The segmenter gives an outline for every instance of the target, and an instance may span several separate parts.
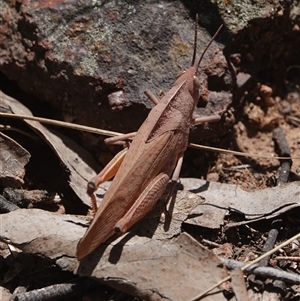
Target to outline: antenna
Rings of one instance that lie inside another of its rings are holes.
[[[221,25],[220,26],[216,32],[213,36],[201,55],[197,65],[197,68],[196,68],[198,72],[198,69],[203,58],[206,52],[210,46],[213,41],[214,41],[216,37],[219,33],[221,30],[223,26],[223,24]]]
[[[194,38],[194,48],[192,60],[191,66],[194,66],[196,56],[197,46],[197,37],[198,21],[198,14],[197,12],[195,19],[195,23]]]

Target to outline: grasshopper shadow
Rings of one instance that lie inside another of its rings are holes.
[[[80,260],[77,272],[80,276],[90,276],[97,267],[101,269],[101,259],[112,264],[118,264],[122,256],[123,251],[126,246],[126,243],[133,239],[136,236],[142,236],[151,238],[155,232],[160,220],[160,216],[154,215],[153,216],[153,212],[150,212],[146,219],[139,222],[130,229],[130,232],[124,234],[118,242],[113,245],[114,241],[120,236],[115,235],[102,244],[94,251],[90,254]],[[152,219],[150,224],[148,218]],[[154,207],[154,212],[156,211]],[[110,250],[106,249],[110,248]]]
[[[135,236],[135,233],[128,232],[130,233],[126,233],[122,239],[114,245],[111,244],[120,236],[115,235],[110,238],[106,242],[102,244],[91,253],[85,257],[80,260],[77,272],[80,276],[89,276],[93,274],[93,272],[99,264],[101,267],[101,258],[103,257],[106,262],[108,261],[112,264],[117,264],[120,259],[124,247],[127,242]],[[112,249],[108,252],[110,253],[106,252],[108,248]]]
[[[205,184],[202,185],[197,188],[193,189],[190,189],[189,191],[196,194],[206,191],[209,189],[210,183],[209,181],[206,181]]]
[[[104,243],[100,245],[97,249],[87,256],[80,260],[79,266],[77,271],[80,275],[85,276],[91,275],[99,263],[101,266],[101,259],[105,260],[112,264],[116,264],[120,261],[125,245],[136,236],[143,237],[152,238],[157,230],[158,227],[162,227],[165,232],[169,231],[176,199],[176,193],[179,187],[175,187],[174,192],[172,193],[167,212],[165,212],[165,219],[163,223],[161,221],[161,214],[165,211],[166,197],[169,192],[169,188],[148,214],[131,228],[128,233],[127,231],[118,242],[114,243],[119,237],[118,235],[114,235]],[[137,244],[139,243],[137,239]]]

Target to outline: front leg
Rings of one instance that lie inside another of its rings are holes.
[[[97,211],[97,205],[96,198],[94,194],[97,189],[99,185],[109,180],[114,177],[118,170],[128,150],[129,146],[126,140],[135,137],[136,131],[131,133],[125,134],[106,139],[104,140],[106,144],[122,144],[126,147],[114,157],[104,168],[98,175],[94,177],[88,182],[87,189],[87,193],[90,197],[92,202],[92,209],[94,213]]]
[[[176,185],[179,179],[180,172],[182,167],[183,159],[183,153],[179,158],[178,160],[172,176],[171,181],[169,192],[165,200],[165,204],[164,209],[165,213],[169,215],[169,216],[171,215],[169,211],[167,209],[168,204],[172,196]]]
[[[100,184],[104,183],[104,182],[109,180],[113,177],[114,177],[118,170],[129,148],[125,148],[116,155],[104,168],[98,175],[94,177],[88,182],[87,189],[87,193],[90,197],[92,202],[92,209],[94,213],[97,211],[97,204],[95,194],[94,194]]]

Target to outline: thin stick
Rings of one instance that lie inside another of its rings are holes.
[[[29,137],[30,138],[34,140],[37,140],[37,137],[31,134],[27,133],[27,132],[15,127],[11,127],[10,125],[4,125],[0,124],[0,131],[12,131],[21,133],[21,134]]]
[[[66,122],[44,118],[32,116],[22,115],[17,114],[5,113],[0,112],[0,117],[5,117],[19,119],[23,119],[35,121],[47,124],[55,125],[57,126],[69,128],[82,131],[89,132],[102,135],[114,137],[113,136],[123,135],[121,133],[105,130],[100,129],[82,125]]]
[[[253,274],[257,276],[265,278],[269,278],[279,280],[293,284],[300,284],[300,275],[293,273],[287,272],[277,268],[267,267],[262,267],[257,264],[251,266],[251,267],[244,271],[247,274]],[[231,270],[232,269],[239,268],[243,267],[244,263],[236,260],[224,258],[219,258],[222,262],[227,268]],[[289,258],[285,257],[284,256],[285,260],[290,260]],[[296,257],[297,260],[300,261],[300,257]],[[280,257],[275,257],[276,260]],[[296,258],[294,257],[290,257],[291,259]]]
[[[279,150],[279,155],[290,157],[291,153],[286,137],[283,131],[280,127],[277,127],[273,132],[273,138],[277,145]],[[288,159],[283,159],[285,160],[281,160],[281,166],[278,172],[277,177],[277,185],[285,184],[288,180],[291,169],[292,164],[292,160]]]
[[[287,240],[268,252],[265,253],[254,260],[240,268],[243,270],[243,271],[247,269],[251,266],[261,261],[262,259],[271,255],[280,249],[297,239],[300,238],[300,233],[298,233],[298,234]],[[190,301],[196,301],[203,297],[212,290],[216,288],[222,284],[223,283],[231,279],[231,278],[232,277],[228,276],[209,288],[210,289],[208,289],[195,297],[189,300]]]
[[[280,227],[281,227],[282,221],[281,219],[276,219],[278,220],[274,220],[271,224],[271,230],[269,231],[267,239],[262,249],[262,252],[267,252],[273,249],[274,246],[278,236]],[[270,256],[269,256],[260,261],[259,266],[268,266]]]
[[[288,157],[270,156],[262,155],[250,153],[245,153],[231,150],[227,150],[214,147],[205,146],[192,143],[189,143],[188,146],[194,148],[210,151],[214,151],[222,153],[231,154],[239,156],[248,157],[253,157],[271,159],[278,159],[276,160],[285,159],[300,160],[300,158],[294,157]]]
[[[84,277],[80,277],[82,278],[77,278],[72,281],[68,283],[64,283],[51,285],[43,288],[30,291],[13,296],[10,300],[17,301],[27,301],[29,300],[34,301],[45,300],[49,301],[54,300],[62,300],[76,296],[95,288],[100,285],[96,282]]]
[[[0,117],[5,117],[9,118],[22,119],[36,121],[42,123],[74,129],[106,136],[112,137],[116,136],[125,135],[122,133],[100,129],[92,127],[71,123],[55,120],[44,118],[32,116],[23,115],[8,113],[4,113],[0,112]],[[270,156],[254,154],[239,152],[238,151],[226,150],[218,148],[200,145],[192,143],[189,143],[188,146],[194,148],[210,151],[215,151],[217,152],[231,154],[239,156],[248,157],[253,157],[271,159],[278,159],[276,160],[285,159],[300,160],[300,158],[294,157],[286,157]]]
[[[300,262],[300,257],[296,256],[279,256],[275,257],[275,260],[282,260],[289,261],[287,260],[291,261]]]

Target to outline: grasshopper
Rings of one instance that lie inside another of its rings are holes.
[[[100,184],[114,177],[114,178],[99,207],[90,226],[78,245],[76,254],[78,259],[82,259],[93,251],[101,244],[116,233],[123,234],[134,224],[145,216],[152,208],[165,191],[167,184],[171,181],[176,184],[181,169],[184,152],[187,148],[190,126],[219,119],[219,114],[205,118],[195,118],[192,114],[200,96],[200,82],[197,76],[200,63],[205,53],[221,28],[217,31],[205,49],[196,66],[194,66],[196,54],[197,28],[198,21],[196,17],[195,28],[194,51],[190,69],[179,73],[175,82],[170,90],[159,100],[149,91],[144,92],[155,105],[137,132],[106,139],[105,143],[117,143],[133,137],[130,147],[126,148],[115,156],[101,172],[88,183],[87,192],[92,199],[93,207],[97,209],[95,192]]]

